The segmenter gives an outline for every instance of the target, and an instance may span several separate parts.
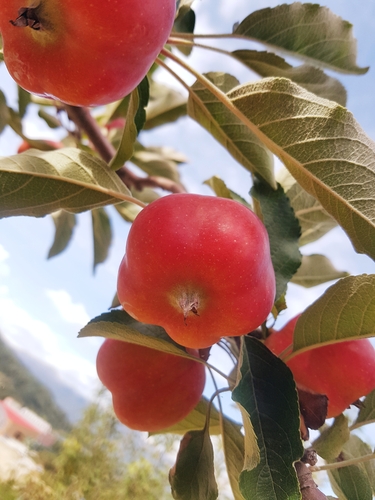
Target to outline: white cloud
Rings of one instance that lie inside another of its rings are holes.
[[[87,312],[83,304],[79,303],[73,303],[72,299],[69,293],[65,290],[47,290],[46,293],[51,300],[54,305],[57,309],[60,315],[66,322],[81,326],[82,327],[86,325],[90,321],[90,317]]]
[[[0,276],[6,276],[10,274],[10,269],[8,265],[5,262],[9,257],[10,254],[6,251],[4,247],[0,244]]]

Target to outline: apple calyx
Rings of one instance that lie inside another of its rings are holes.
[[[11,24],[16,27],[29,27],[37,31],[43,29],[42,24],[39,18],[37,13],[38,7],[23,7],[18,10],[18,16],[15,21],[11,20],[10,21]]]
[[[190,312],[194,314],[194,315],[199,316],[198,310],[199,308],[199,295],[195,292],[183,292],[178,299],[178,306],[182,309],[184,317],[185,324],[187,324],[187,318]]]

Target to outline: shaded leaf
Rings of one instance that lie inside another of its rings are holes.
[[[46,109],[41,108],[38,112],[38,116],[45,121],[50,128],[55,129],[61,127],[61,123],[60,122],[57,118],[46,111],[44,110]]]
[[[18,86],[17,85],[18,95],[18,112],[20,117],[23,118],[26,112],[27,108],[31,101],[31,96],[29,92]]]
[[[6,102],[5,96],[1,90],[0,93],[0,134],[1,134],[8,123],[10,119],[10,112]]]
[[[230,199],[235,200],[246,206],[251,209],[252,209],[251,205],[243,198],[239,195],[233,191],[228,188],[223,180],[216,176],[214,176],[209,179],[203,182],[208,186],[214,191],[217,196]]]
[[[261,138],[269,149],[278,156],[301,186],[318,200],[324,208],[346,231],[357,251],[375,258],[375,145],[364,133],[348,111],[335,103],[320,98],[308,92],[287,79],[263,79],[255,84],[243,85],[226,94],[243,116],[249,128]]]
[[[324,294],[305,310],[296,323],[293,341],[293,352],[302,351],[311,346],[329,344],[336,341],[349,340],[375,336],[375,275],[363,275],[345,277],[326,290]]]
[[[112,240],[112,232],[110,220],[109,216],[104,208],[98,208],[91,211],[92,217],[94,256],[93,270],[95,271],[97,265],[105,261],[108,255],[109,248],[111,244]]]
[[[250,337],[244,337],[240,368],[241,377],[233,393],[233,397],[250,416],[258,442],[260,453],[260,463],[251,470],[244,470],[240,477],[240,488],[245,499],[258,500],[300,500],[300,493],[296,474],[293,463],[303,455],[303,448],[300,436],[300,422],[297,393],[291,372],[285,364],[275,356],[259,341]]]
[[[173,37],[173,32],[182,33],[192,33],[194,32],[196,17],[195,12],[191,8],[187,8],[185,5],[184,8],[180,9],[174,23],[173,29],[171,34]],[[186,46],[180,45],[182,46],[177,46],[178,50],[184,54],[188,56],[191,52],[193,47],[191,46]]]
[[[172,341],[163,328],[158,326],[141,323],[134,319],[127,313],[123,310],[112,310],[97,317],[91,320],[85,327],[80,330],[78,337],[81,338],[85,337],[96,336],[115,339],[133,343],[165,352],[178,355],[192,359],[192,356],[186,353],[185,349]]]
[[[283,186],[301,226],[300,246],[313,242],[323,236],[332,229],[337,226],[337,222],[325,211],[319,201],[311,195],[306,192],[295,180],[286,168],[279,169],[277,178],[282,186]]]
[[[356,465],[352,465],[327,472],[334,492],[338,496],[340,500],[372,500],[373,497],[370,483],[366,474],[362,469],[362,468]]]
[[[169,479],[171,486],[173,498],[177,500],[216,500],[218,497],[218,491],[214,471],[214,460],[213,449],[207,427],[202,430],[196,431],[189,431],[182,439],[175,464],[169,474]]]
[[[131,200],[130,192],[114,172],[109,170],[105,163],[98,158],[74,148],[66,148],[55,151],[43,152],[30,149],[23,154],[0,159],[0,217],[20,215],[42,216],[63,209],[69,212],[77,213],[97,207],[115,203],[126,199]]]
[[[235,424],[228,419],[222,418],[221,422],[222,428],[222,440],[227,471],[229,480],[233,494],[234,500],[243,500],[243,496],[241,493],[239,485],[239,478],[244,466],[244,458],[245,454],[244,445],[244,437],[240,430],[239,426]]]
[[[51,214],[55,227],[55,234],[53,243],[49,251],[48,255],[48,259],[53,257],[63,252],[66,248],[71,240],[76,223],[76,216],[63,210],[60,210]]]
[[[125,117],[125,125],[122,134],[121,140],[116,153],[109,165],[113,170],[117,170],[123,166],[125,162],[131,158],[133,154],[135,142],[138,134],[145,122],[146,118],[145,110],[148,100],[148,90],[149,92],[147,76],[145,77],[139,86],[128,96],[123,100],[124,106],[128,97],[128,104]]]
[[[348,460],[352,459],[359,458],[373,454],[373,452],[370,446],[359,438],[357,435],[351,434],[350,438],[345,444],[343,448],[342,459]],[[372,490],[375,495],[375,456],[373,460],[365,461],[358,464],[366,474],[372,489]]]
[[[305,255],[302,256],[302,263],[296,273],[291,280],[294,283],[307,288],[313,287],[317,285],[348,276],[349,272],[337,271],[331,262],[325,255],[314,254],[309,256]]]
[[[328,461],[334,461],[340,454],[344,445],[350,438],[350,432],[347,417],[341,414],[334,421],[332,425],[323,430],[318,438],[313,441],[312,448],[323,458]]]
[[[237,161],[248,170],[259,175],[272,186],[276,187],[273,171],[273,157],[261,141],[231,112],[208,90],[198,81],[191,88],[192,92],[189,96],[188,105],[188,114],[210,133],[218,142],[224,146],[233,157]],[[232,76],[224,73],[209,73],[204,75],[223,92],[226,93],[238,85],[238,80]]]
[[[285,194],[283,188],[279,185],[276,191],[266,184],[256,180],[250,194],[258,201],[261,212],[261,217],[268,232],[271,251],[271,256],[276,278],[276,300],[280,298],[286,291],[288,283],[301,264],[302,257],[299,250],[300,227],[298,222],[290,205],[289,200]]]
[[[282,58],[273,53],[250,50],[237,50],[231,53],[233,56],[262,77],[283,77],[291,80],[307,90],[323,98],[335,101],[342,106],[346,106],[347,94],[345,87],[336,79],[325,74],[321,69],[305,64],[297,67],[293,67]]]
[[[328,9],[317,4],[296,2],[289,5],[285,4],[272,8],[261,9],[249,15],[234,30],[235,35],[242,35],[293,55],[312,61],[316,64],[347,73],[360,74],[366,73],[369,68],[361,68],[356,65],[356,56],[357,52],[356,41],[352,34],[352,25],[335,14]]]
[[[132,203],[127,202],[123,202],[123,203],[116,204],[114,207],[123,219],[128,222],[133,222],[135,218],[142,209],[141,208],[141,207]]]
[[[161,176],[172,180],[175,182],[179,182],[179,174],[177,168],[178,164],[186,161],[186,157],[170,148],[166,147],[151,147],[145,148],[140,143],[136,143],[136,148],[130,162],[133,163],[150,176]]]
[[[157,82],[152,82],[150,93],[150,99],[146,111],[146,122],[144,128],[146,130],[168,123],[172,122],[187,114],[187,98],[175,90]]]
[[[356,420],[353,425],[353,428],[359,427],[366,424],[375,423],[375,389],[364,399],[363,404],[360,410]]]

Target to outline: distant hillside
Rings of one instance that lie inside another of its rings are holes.
[[[57,430],[68,430],[70,426],[67,416],[57,405],[51,393],[25,366],[11,349],[0,336],[0,399],[10,396],[29,408],[39,415],[44,418]]]
[[[64,409],[70,422],[74,424],[81,419],[83,410],[92,402],[90,400],[85,398],[80,394],[62,381],[59,377],[59,373],[50,365],[31,355],[27,352],[22,350],[17,350],[16,355],[26,367],[52,394],[56,403],[59,407]]]

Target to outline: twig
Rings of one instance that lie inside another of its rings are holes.
[[[79,129],[84,131],[95,149],[106,163],[110,162],[116,153],[116,150],[108,140],[102,133],[101,129],[91,114],[88,108],[66,105],[66,111],[69,117]],[[140,191],[145,187],[157,187],[172,193],[182,193],[187,191],[182,185],[162,176],[150,176],[142,178],[133,173],[125,164],[116,172],[125,185],[130,188],[133,187]]]
[[[88,108],[71,106],[72,105],[66,105],[66,109],[68,116],[77,126],[77,127],[85,132],[96,150],[105,162],[109,163],[116,152],[115,148],[112,145],[104,136],[99,126],[96,121],[92,116]]]

